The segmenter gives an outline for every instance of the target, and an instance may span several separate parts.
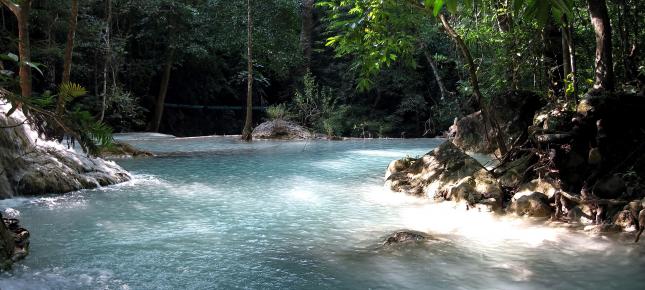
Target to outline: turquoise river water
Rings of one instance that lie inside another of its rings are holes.
[[[389,161],[409,155],[422,155],[442,141],[434,139],[406,140],[375,140],[287,142],[263,141],[245,144],[232,137],[212,137],[177,139],[150,136],[120,136],[139,147],[159,153],[159,158],[117,161],[134,175],[134,181],[105,188],[37,198],[23,198],[0,201],[0,211],[10,207],[20,211],[22,221],[32,234],[30,255],[9,273],[0,274],[0,289],[385,289],[645,289],[645,246],[632,244],[631,236],[597,237],[577,232],[543,226],[526,219],[494,217],[388,191],[383,188],[383,175]],[[380,245],[385,236],[399,228],[426,231],[437,239],[429,242],[386,247]]]

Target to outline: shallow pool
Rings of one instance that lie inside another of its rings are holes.
[[[384,170],[392,159],[423,154],[443,141],[435,139],[284,142],[262,141],[245,144],[232,137],[186,138],[145,138],[129,136],[127,141],[165,156],[160,158],[118,161],[136,177],[131,182],[106,188],[38,198],[0,201],[0,209],[11,207],[20,211],[23,224],[31,231],[31,254],[10,273],[0,274],[0,289],[210,289],[214,288],[289,289],[645,289],[645,246],[634,245],[628,237],[595,237],[537,225],[528,220],[509,218],[496,218],[487,214],[465,211],[388,191],[382,187]],[[387,234],[402,228],[426,231],[437,238],[431,242],[381,248],[380,243]]]

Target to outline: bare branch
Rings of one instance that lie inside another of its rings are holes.
[[[17,4],[9,0],[0,0],[0,2],[6,6],[7,6],[8,9],[18,17],[20,6]]]

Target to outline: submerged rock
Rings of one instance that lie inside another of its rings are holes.
[[[253,130],[252,134],[253,138],[262,139],[282,139],[286,140],[297,139],[308,139],[313,138],[313,134],[304,127],[289,121],[283,120],[274,120],[265,122],[259,125]]]
[[[448,200],[465,203],[469,206],[475,206],[479,204],[487,210],[494,211],[500,209],[502,192],[500,185],[490,173],[477,161],[465,153],[450,142],[445,142],[432,151],[417,159],[406,158],[398,162],[396,161],[391,164],[386,173],[386,186],[392,190],[418,196],[423,196],[439,200]]]
[[[0,271],[11,268],[12,263],[22,259],[28,255],[29,247],[29,232],[25,229],[21,227],[17,219],[10,219],[2,218],[2,214],[0,214]]]
[[[421,232],[408,230],[400,230],[402,231],[397,231],[390,235],[384,240],[383,245],[389,245],[405,243],[410,242],[416,242],[428,240],[430,237],[426,234]]]
[[[25,116],[21,110],[17,110],[9,116],[5,115],[12,107],[0,99],[0,118],[0,149],[0,199],[21,195],[34,195],[52,193],[62,193],[82,189],[109,185],[126,181],[131,178],[129,173],[113,162],[88,156],[66,147],[62,144],[42,138],[31,125],[25,122]]]
[[[151,157],[155,156],[151,152],[145,151],[138,149],[131,145],[123,142],[113,142],[112,146],[102,149],[99,155],[103,158],[132,158]]]

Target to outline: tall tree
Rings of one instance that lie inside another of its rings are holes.
[[[593,89],[603,91],[613,91],[615,84],[613,68],[612,49],[612,31],[608,12],[606,2],[605,0],[588,0],[587,2],[592,25],[594,29],[596,42],[595,55],[595,73]]]
[[[71,0],[71,8],[68,29],[64,57],[63,73],[62,78],[62,83],[66,83],[70,82],[71,69],[72,65],[72,57],[74,45],[74,42],[77,24],[78,10],[78,0]],[[56,112],[58,115],[62,115],[64,109],[65,101],[63,97],[59,97]]]
[[[101,102],[101,110],[99,120],[102,121],[104,120],[107,103],[107,98],[108,90],[107,92],[108,82],[108,69],[110,69],[112,61],[111,34],[112,16],[112,0],[106,0],[105,3],[106,6],[105,11],[106,11],[105,22],[104,38],[105,46],[105,60],[103,70],[103,88]]]
[[[31,52],[29,30],[29,20],[31,4],[32,0],[20,0],[15,3],[9,0],[0,0],[1,3],[3,4],[16,16],[18,24],[19,40],[19,48],[18,46],[20,62],[19,69],[21,95],[24,97],[30,97],[32,92],[31,59]]]
[[[171,73],[175,57],[176,50],[174,47],[170,47],[168,53],[165,63],[161,81],[160,84],[159,92],[155,106],[153,125],[152,131],[159,132],[163,114],[165,103],[166,98],[169,85]]]
[[[301,7],[301,17],[302,21],[301,28],[300,43],[303,54],[303,66],[306,71],[310,69],[312,52],[312,38],[314,23],[314,18],[313,12],[315,1],[313,0],[302,0]]]
[[[252,141],[252,113],[253,85],[253,26],[253,20],[252,13],[251,0],[247,0],[247,95],[246,114],[245,123],[242,134],[242,139],[246,141]]]

